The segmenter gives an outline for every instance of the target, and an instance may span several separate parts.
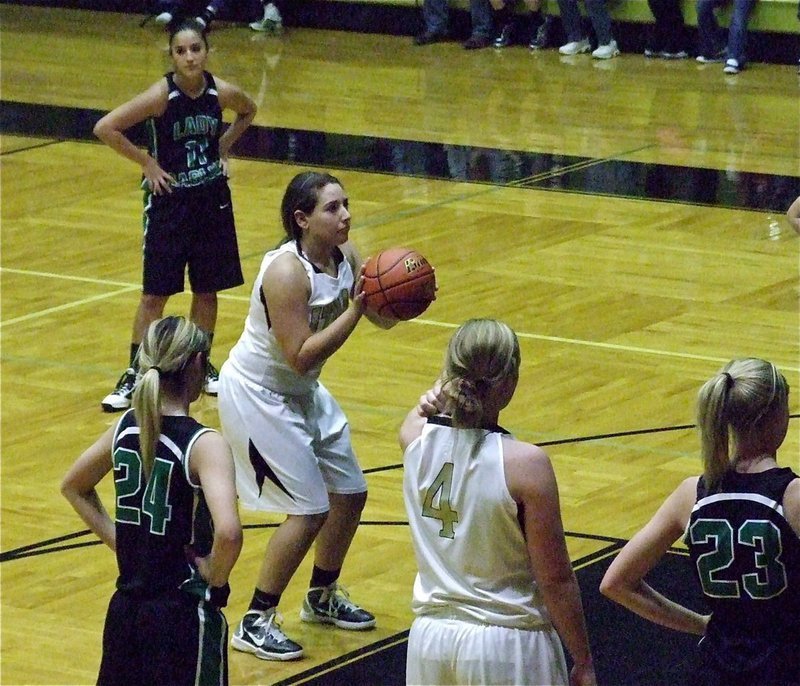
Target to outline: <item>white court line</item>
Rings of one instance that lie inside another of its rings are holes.
[[[31,313],[15,318],[0,322],[0,328],[49,315],[61,311],[78,307],[94,302],[115,297],[122,294],[140,290],[141,286],[124,282],[66,275],[47,272],[42,272],[9,268],[1,268],[0,272],[30,276],[88,283],[96,285],[113,286],[119,287],[117,290]],[[240,300],[244,301],[249,299],[243,296],[234,296],[219,294],[219,298]]]
[[[517,331],[517,336],[521,338],[573,345],[580,345],[595,348],[642,354],[713,362],[723,364],[729,362],[731,358],[727,358],[701,355],[683,352],[678,352],[638,347],[634,346],[593,341],[530,333]],[[419,319],[414,321],[419,324],[438,327],[456,329],[460,324]],[[796,372],[800,371],[800,368],[774,362],[782,370]]]
[[[25,315],[0,322],[0,329],[9,325],[31,320],[52,314],[57,312],[79,307],[94,302],[114,297],[123,293],[139,290],[139,286],[130,286],[128,287],[119,289],[113,292],[98,295],[58,306],[52,307]]]
[[[617,344],[516,331],[519,338],[557,343],[639,354],[704,361],[725,364],[730,358],[700,355],[690,353],[670,351]],[[7,268],[1,268],[0,272],[5,272],[30,276],[77,281],[101,285],[122,286],[120,290],[33,313],[7,321],[0,322],[0,327],[24,321],[111,297],[127,292],[138,290],[140,286],[127,283],[86,277],[67,276],[59,274]],[[423,319],[414,319],[411,323],[442,328],[456,329],[460,324]],[[781,370],[794,372],[800,371],[800,367],[775,362]],[[219,298],[226,299],[248,301],[250,296],[234,296],[220,293]]]

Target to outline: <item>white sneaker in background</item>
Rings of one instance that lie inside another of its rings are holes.
[[[158,24],[165,25],[171,22],[173,17],[170,12],[165,11],[161,13],[156,16],[154,21]]]
[[[738,74],[741,70],[740,64],[737,60],[733,58],[728,58],[722,71],[726,74],[730,74],[733,75]]]
[[[596,59],[610,59],[620,54],[617,44],[615,40],[611,40],[608,44],[598,46],[598,48],[592,52],[592,57]]]
[[[265,4],[263,18],[259,21],[249,23],[250,29],[261,32],[277,33],[281,33],[283,29],[282,17],[276,6],[271,3]]]
[[[575,55],[585,53],[590,51],[591,47],[590,43],[588,39],[581,39],[583,40],[569,42],[559,48],[559,53],[563,55]]]

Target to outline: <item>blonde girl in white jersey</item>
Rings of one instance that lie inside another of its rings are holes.
[[[415,581],[412,606],[416,616],[408,639],[407,684],[513,684],[586,686],[596,683],[579,590],[566,548],[555,477],[548,455],[537,446],[517,440],[498,426],[499,413],[512,399],[519,378],[520,350],[515,333],[506,325],[495,320],[477,319],[463,323],[450,340],[440,381],[420,398],[419,404],[406,416],[399,437],[404,454],[404,496],[419,572]],[[559,635],[574,659],[574,667],[569,675]]]
[[[339,405],[318,379],[322,366],[345,342],[364,315],[385,329],[393,324],[365,312],[361,258],[349,240],[350,223],[349,201],[339,180],[329,174],[309,170],[293,177],[286,190],[280,210],[288,241],[265,255],[251,294],[250,307],[242,335],[220,372],[219,413],[223,433],[231,443],[236,465],[237,490],[243,507],[288,515],[269,540],[250,605],[232,638],[232,647],[266,660],[291,660],[303,656],[303,648],[280,631],[277,607],[282,594],[310,547],[315,544],[314,565],[308,591],[300,612],[301,619],[351,630],[369,629],[375,625],[374,615],[352,603],[337,581],[367,498],[367,485],[351,444],[349,424]]]

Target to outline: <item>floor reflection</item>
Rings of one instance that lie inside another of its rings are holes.
[[[554,189],[624,197],[684,202],[726,207],[783,212],[800,193],[800,177],[679,166],[607,159],[599,160],[546,153],[519,151],[287,129],[251,126],[236,145],[232,154],[249,158],[449,180],[475,182],[541,189]],[[94,140],[91,129],[103,113],[95,110],[3,101],[0,113],[0,133],[61,139]],[[130,132],[132,139],[142,145],[145,140],[143,126]]]

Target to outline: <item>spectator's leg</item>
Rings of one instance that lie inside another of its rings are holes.
[[[449,10],[447,0],[424,0],[422,10],[425,27],[426,32],[437,34],[444,34],[448,31]]]
[[[477,36],[487,38],[491,38],[493,34],[493,29],[494,25],[491,6],[488,0],[470,0],[471,30],[472,36]]]
[[[710,58],[714,57],[718,54],[722,47],[720,39],[720,28],[714,11],[717,5],[720,4],[719,0],[697,0],[696,8],[697,12],[697,19],[699,38],[699,49],[700,55]]]
[[[564,29],[568,42],[574,42],[582,40],[584,37],[581,25],[581,14],[576,0],[557,0]]]
[[[646,48],[646,52],[655,55],[666,49],[666,30],[665,5],[668,0],[648,0],[648,6],[654,18],[654,22],[649,28]]]
[[[740,67],[744,67],[746,60],[746,50],[748,26],[749,18],[755,4],[755,0],[734,0],[734,5],[733,12],[729,28],[727,49],[728,53],[728,58],[732,58],[738,61]]]
[[[610,17],[605,0],[585,0],[586,9],[597,38],[598,45],[608,45],[613,39]]]

